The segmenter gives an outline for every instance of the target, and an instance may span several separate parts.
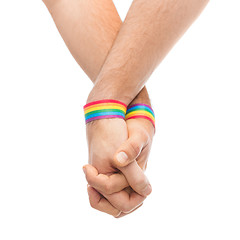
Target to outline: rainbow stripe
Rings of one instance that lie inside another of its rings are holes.
[[[125,120],[131,119],[142,118],[146,119],[150,121],[151,121],[155,128],[155,116],[152,108],[149,106],[145,104],[135,104],[128,107],[125,118]]]
[[[97,119],[116,118],[120,118],[125,119],[125,117],[127,106],[123,103],[119,101],[115,100],[114,100],[109,99],[105,100],[96,101],[89,103],[84,106],[84,111],[86,124],[92,121],[99,120]]]

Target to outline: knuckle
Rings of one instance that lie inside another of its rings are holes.
[[[141,145],[140,147],[137,143],[133,142],[130,142],[129,145],[129,151],[130,151],[132,155],[137,156],[138,156],[140,151],[141,151]]]
[[[120,207],[120,210],[124,213],[129,213],[132,209],[132,207],[128,204],[124,203],[126,204],[122,204]]]
[[[139,191],[145,190],[146,187],[149,183],[147,179],[143,177],[142,177],[138,179],[137,179],[135,183],[135,185]]]
[[[112,185],[110,181],[106,182],[105,181],[104,188],[104,192],[109,195],[112,194]]]
[[[93,186],[94,184],[93,178],[88,175],[86,175],[86,179],[89,185]]]
[[[90,197],[89,200],[90,205],[93,209],[97,209],[97,202],[93,201]]]

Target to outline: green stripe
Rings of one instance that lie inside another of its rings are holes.
[[[117,109],[101,109],[103,110],[98,110],[92,111],[86,114],[85,113],[85,117],[86,117],[93,114],[105,112],[120,112],[124,114],[125,116],[125,112],[121,110]]]

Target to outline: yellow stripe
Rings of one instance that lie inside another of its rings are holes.
[[[93,111],[107,109],[115,109],[122,110],[125,114],[126,112],[126,108],[122,107],[124,106],[119,107],[121,106],[111,105],[110,106],[100,107],[93,107],[89,109],[85,110],[84,108],[84,113],[86,114]]]
[[[140,109],[139,111],[135,111],[131,112],[126,115],[126,119],[133,116],[138,115],[148,116],[150,118],[154,121],[155,121],[155,117],[154,119],[153,115],[146,111],[142,111]]]
[[[116,106],[124,108],[126,108],[124,105],[116,103],[100,103],[102,104],[97,104],[89,106],[83,109],[85,110],[92,109],[90,108],[97,107],[101,107],[104,106],[102,107],[108,106],[106,107],[111,106]]]

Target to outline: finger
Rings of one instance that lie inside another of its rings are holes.
[[[108,201],[99,194],[93,187],[89,186],[88,185],[87,191],[88,189],[89,200],[91,207],[102,212],[104,212],[113,216],[117,218],[118,217],[120,216],[121,212],[110,204],[109,201]]]
[[[126,166],[132,162],[138,157],[142,150],[144,146],[146,146],[148,139],[147,135],[146,135],[142,133],[140,134],[134,135],[130,137],[121,145],[117,151],[114,156],[114,163],[116,166],[117,167],[122,167]]]
[[[141,204],[133,210],[130,212],[129,213],[125,213],[121,212],[118,217],[115,218],[120,218],[130,214],[137,210],[139,208],[143,205],[143,203]]]
[[[144,197],[133,191],[132,190],[129,194],[127,191],[123,190],[122,191],[108,195],[101,192],[100,193],[117,209],[124,213],[129,213],[141,205],[145,199],[145,197]]]
[[[85,174],[87,182],[93,187],[97,190],[102,192],[106,194],[111,194],[115,192],[118,192],[129,186],[129,185],[125,177],[122,173],[116,173],[109,176],[104,174],[99,174],[96,168],[91,165],[85,165],[83,168],[83,170]]]
[[[127,166],[122,168],[119,168],[119,170],[123,173],[132,189],[138,193],[139,194],[146,197],[147,196],[151,193],[152,189],[152,188],[148,180],[143,171],[136,161],[133,162]]]

